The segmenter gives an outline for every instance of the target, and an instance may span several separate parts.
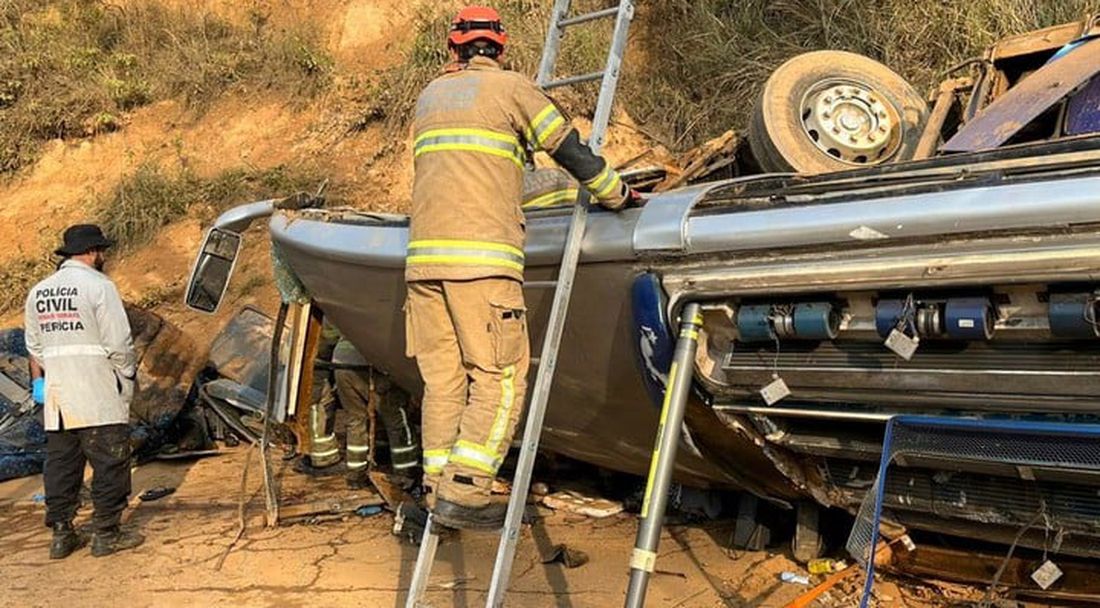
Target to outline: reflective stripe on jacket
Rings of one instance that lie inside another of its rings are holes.
[[[524,173],[523,209],[528,210],[559,206],[573,205],[577,200],[579,193],[579,184],[565,171],[559,168],[551,168],[547,167]]]
[[[58,430],[63,419],[65,430],[129,422],[129,403],[133,396],[136,361],[128,319],[116,287],[105,275],[81,262],[70,260],[63,263],[57,272],[31,289],[25,305],[26,350],[45,368],[46,394],[44,421],[46,431]]]
[[[497,276],[523,280],[525,224],[521,204],[526,147],[553,152],[573,128],[550,98],[530,80],[514,72],[505,71],[492,59],[475,57],[465,69],[445,74],[428,85],[418,100],[413,127],[414,178],[410,234],[406,267],[406,280],[461,280]]]

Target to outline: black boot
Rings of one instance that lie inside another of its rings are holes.
[[[482,507],[470,507],[451,502],[442,498],[437,498],[435,507],[432,512],[433,520],[445,526],[458,529],[481,530],[500,529],[503,525],[507,510],[507,503],[499,502],[492,502]]]
[[[103,557],[120,551],[136,547],[144,543],[144,537],[136,532],[122,530],[117,526],[103,530],[99,530],[93,533],[91,553],[95,557]]]
[[[86,539],[75,530],[70,522],[60,522],[52,524],[53,536],[49,552],[50,559],[62,559],[67,557],[86,544]]]
[[[345,476],[346,485],[350,489],[356,490],[373,488],[368,469],[367,467],[360,468],[348,471]]]

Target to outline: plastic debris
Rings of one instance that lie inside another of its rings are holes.
[[[357,516],[364,517],[369,517],[374,516],[379,514],[383,511],[382,507],[373,505],[368,505],[357,508],[355,512]]]
[[[809,577],[805,575],[801,575],[790,571],[785,571],[780,574],[780,578],[783,582],[808,586],[810,584]]]
[[[565,511],[599,519],[615,515],[623,511],[623,507],[621,503],[601,498],[592,498],[573,491],[561,491],[542,497],[542,504],[552,509]]]
[[[813,559],[807,564],[807,568],[810,573],[815,575],[824,574],[828,574],[841,571],[845,569],[848,565],[843,561],[839,561],[826,558]]]

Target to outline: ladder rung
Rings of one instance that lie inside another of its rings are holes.
[[[557,281],[525,281],[522,286],[527,289],[553,289],[557,287],[558,283]]]
[[[559,22],[558,27],[562,28],[616,15],[619,11],[619,7],[614,7],[605,9],[564,19]]]
[[[569,77],[553,81],[542,87],[546,90],[597,80],[603,78],[606,72],[604,71],[600,71],[587,74]]]
[[[541,358],[537,357],[531,357],[530,360],[530,364],[532,367],[536,367],[541,364]]]

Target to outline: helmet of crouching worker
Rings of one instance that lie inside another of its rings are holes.
[[[468,6],[459,11],[453,19],[448,37],[448,48],[458,62],[466,62],[475,56],[483,56],[498,60],[503,55],[508,38],[503,26],[499,13],[493,8],[482,6]]]

